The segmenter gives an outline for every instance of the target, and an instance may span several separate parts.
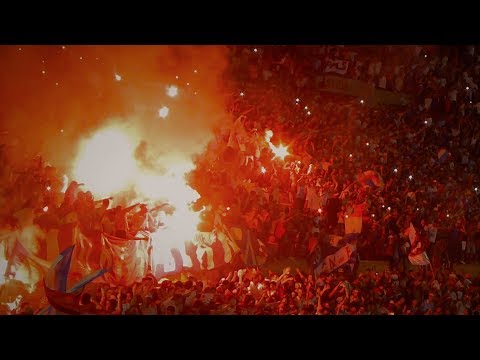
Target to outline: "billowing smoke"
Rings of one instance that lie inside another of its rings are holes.
[[[81,145],[81,140],[90,137],[99,129],[112,124],[120,125],[132,134],[132,146],[142,166],[157,170],[172,165],[161,161],[166,153],[170,162],[201,152],[210,138],[214,125],[227,120],[221,79],[228,61],[226,48],[218,46],[30,46],[0,46],[0,93],[3,105],[0,111],[0,143],[7,143],[11,161],[18,164],[40,152],[48,162],[69,172]],[[176,86],[179,92],[174,98],[167,95],[167,86]]]

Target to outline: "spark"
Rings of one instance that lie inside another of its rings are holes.
[[[308,110],[307,115],[311,115],[311,112],[309,111]]]
[[[449,213],[448,215],[447,213],[446,217],[450,217]]]
[[[385,208],[385,205],[382,205],[382,208]]]
[[[240,92],[240,96],[244,97],[242,96],[244,96],[244,92]]]
[[[427,54],[425,54],[424,57],[427,58]]]
[[[17,49],[20,51],[23,49],[20,47]]]
[[[64,131],[64,129],[61,129],[60,132],[63,133]]]
[[[43,206],[43,211],[46,212],[47,212],[49,208],[47,207],[49,206],[45,206],[44,208]]]
[[[232,208],[228,207],[226,209],[227,211],[231,211],[229,210]]]
[[[387,206],[387,210],[390,211],[391,209],[390,205],[388,208]]]
[[[188,86],[191,84],[188,82],[185,84]]]
[[[47,191],[50,191],[51,189],[50,185],[49,187],[48,185],[46,188]]]
[[[372,214],[371,217],[375,217],[375,214]]]
[[[122,80],[122,76],[118,74],[115,73],[114,77],[115,75],[115,80],[118,81]]]
[[[256,53],[258,50],[259,49],[255,48],[252,50]]]
[[[349,157],[353,157],[353,154],[349,154]]]
[[[166,92],[167,90],[167,95],[172,98],[177,96],[178,94],[178,87],[174,85],[171,85],[167,87]]]
[[[178,81],[179,77],[177,74],[175,77]]]
[[[369,146],[370,145],[368,141],[366,144],[366,146]]]
[[[54,84],[57,86],[60,84],[57,82]]]
[[[467,92],[469,89],[468,85],[466,88]]]
[[[198,72],[195,68],[194,73],[198,73]]]
[[[83,57],[81,56],[78,58],[81,60],[83,60]]]
[[[348,218],[350,216],[346,215],[345,214],[345,218]]]
[[[197,95],[197,92],[195,90],[194,95]]]
[[[297,98],[296,97],[295,102],[299,103],[297,102],[300,102],[300,100],[301,99]]]
[[[264,175],[266,172],[266,171],[265,167],[262,166],[261,169],[261,171]]]
[[[42,74],[46,74],[46,71],[44,70],[42,70]]]
[[[64,46],[62,46],[63,51],[66,47]]]
[[[275,155],[273,159],[274,159],[277,157],[282,158],[280,159],[284,160],[286,156],[290,155],[289,151],[288,150],[288,146],[285,146],[281,144],[279,146],[275,146],[272,144],[270,144],[270,147]]]
[[[320,207],[318,210],[318,213],[322,213],[322,209]],[[348,218],[348,215],[347,216]]]
[[[158,114],[158,116],[162,118],[166,118],[168,116],[169,112],[169,108],[165,106],[163,106],[163,107],[159,109]]]
[[[428,122],[426,119],[424,122],[427,126]]]
[[[420,210],[417,206],[416,210],[419,211]]]
[[[476,191],[478,191],[478,188],[476,187],[473,189]]]
[[[308,110],[308,106],[305,106],[304,109],[307,110]]]
[[[359,101],[361,102],[359,103],[364,104],[364,100],[363,99]]]
[[[393,171],[396,173],[398,172],[398,169],[396,168],[395,167]]]
[[[412,180],[413,178],[413,176],[411,175],[409,175],[409,180]]]

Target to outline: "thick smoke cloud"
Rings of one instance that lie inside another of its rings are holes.
[[[2,101],[0,116],[0,143],[8,142],[11,161],[18,163],[39,153],[52,164],[68,171],[75,158],[81,139],[92,135],[94,131],[112,123],[120,123],[136,136],[144,144],[137,153],[150,161],[142,165],[147,167],[168,165],[151,163],[162,155],[168,154],[170,159],[181,158],[200,152],[210,138],[214,125],[228,120],[225,110],[221,79],[228,60],[226,47],[216,46],[67,46],[19,46],[0,46],[0,94]],[[173,98],[167,97],[165,87],[171,84],[178,86],[179,94]],[[169,107],[169,115],[164,120],[158,116],[158,110],[163,106]],[[120,81],[115,80],[115,73],[121,77]]]

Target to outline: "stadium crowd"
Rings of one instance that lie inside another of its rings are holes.
[[[332,236],[345,236],[348,217],[362,218],[362,230],[355,243],[361,260],[389,260],[390,270],[383,273],[344,274],[336,271],[329,274],[290,274],[287,268],[281,276],[270,274],[265,278],[257,268],[256,256],[245,261],[250,268],[233,272],[219,282],[205,283],[195,277],[183,282],[164,281],[159,285],[151,277],[131,288],[100,286],[96,291],[84,294],[80,306],[87,312],[116,314],[479,314],[479,279],[452,273],[454,263],[478,263],[480,259],[479,175],[480,99],[477,85],[480,80],[480,47],[389,46],[365,49],[345,46],[232,46],[231,63],[224,80],[231,92],[229,107],[234,121],[215,130],[215,138],[196,160],[196,168],[189,176],[190,184],[202,195],[195,207],[207,206],[212,212],[205,217],[204,231],[211,231],[221,221],[227,228],[240,227],[243,233],[241,249],[251,243],[255,254],[262,254],[272,260],[290,257],[309,258],[313,269],[317,264],[313,254],[318,247],[323,258],[328,254]],[[76,182],[65,184],[55,169],[37,156],[25,170],[8,163],[8,146],[1,145],[1,224],[2,235],[27,223],[39,226],[40,248],[35,250],[36,257],[51,260],[68,245],[77,223],[85,236],[97,239],[102,231],[120,238],[134,237],[139,230],[156,226],[147,222],[150,210],[143,204],[109,209],[111,199],[96,200]],[[400,105],[371,104],[366,99],[321,91],[318,79],[330,64],[344,61],[336,75],[366,82],[377,88],[410,95],[410,102]],[[408,271],[409,237],[404,233],[411,223],[415,227],[419,241],[433,262],[430,270]],[[99,253],[83,246],[86,267]],[[58,231],[58,246],[45,246],[51,232]],[[275,156],[274,151],[280,144],[288,146],[288,156]],[[5,245],[6,259],[14,250]],[[30,215],[21,212],[26,208],[34,210]],[[7,266],[6,277],[15,277]]]

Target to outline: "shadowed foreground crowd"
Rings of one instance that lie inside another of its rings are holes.
[[[84,314],[123,315],[306,315],[480,315],[480,276],[473,278],[469,273],[464,276],[446,271],[437,272],[434,279],[431,272],[426,270],[404,272],[386,271],[379,273],[368,269],[353,279],[341,272],[320,275],[316,280],[310,275],[304,275],[298,268],[295,273],[288,267],[280,275],[269,273],[267,277],[254,267],[231,272],[219,281],[198,280],[190,275],[186,281],[172,281],[164,279],[159,282],[149,277],[129,288],[96,285],[85,291],[78,306]],[[26,303],[20,306],[17,314],[35,314],[34,309]]]

